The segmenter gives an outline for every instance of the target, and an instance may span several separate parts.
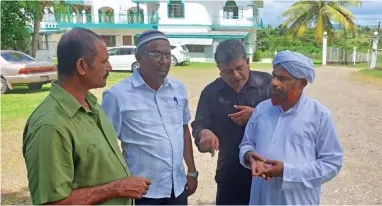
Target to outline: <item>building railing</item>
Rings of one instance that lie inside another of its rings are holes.
[[[138,14],[121,14],[117,15],[113,14],[99,14],[95,15],[89,14],[56,14],[55,17],[55,21],[58,23],[84,24],[140,24],[156,24],[158,23],[158,19],[157,15],[149,16],[145,16]]]
[[[151,16],[145,16],[141,14],[118,14],[120,15],[112,14],[56,14],[48,16],[43,19],[44,22],[55,22],[59,24],[141,24],[159,24],[159,17],[155,14]],[[222,16],[213,16],[212,19],[211,26],[216,26],[223,27],[227,26],[232,27],[239,26],[247,26],[252,27],[263,28],[263,24],[262,19],[257,16],[252,16],[248,17],[244,16],[238,16],[229,18]]]
[[[247,26],[254,27],[263,28],[263,24],[262,19],[258,16],[213,16],[212,19],[212,24],[215,25],[224,27],[225,26]]]

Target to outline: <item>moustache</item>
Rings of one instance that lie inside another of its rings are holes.
[[[271,92],[272,90],[272,94],[277,95],[284,95],[284,91],[281,89],[276,88],[272,88]]]
[[[109,76],[109,72],[107,72],[104,77],[105,79]]]

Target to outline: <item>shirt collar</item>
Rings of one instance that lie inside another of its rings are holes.
[[[258,87],[264,84],[264,80],[265,80],[262,75],[256,75],[256,72],[250,70],[249,75],[248,82],[249,80],[248,84],[252,87]]]
[[[147,85],[140,74],[136,69],[133,73],[132,77],[133,79],[133,86],[135,87],[139,87],[143,85]],[[175,86],[175,84],[172,80],[167,77],[166,76],[162,85],[164,87],[166,87],[170,85],[173,86]]]
[[[52,82],[51,86],[50,95],[54,98],[67,114],[69,117],[73,117],[82,106],[75,98],[64,89],[57,84]],[[97,103],[97,99],[92,93],[88,92],[86,96],[86,99],[93,112],[98,112],[94,110],[94,109]]]

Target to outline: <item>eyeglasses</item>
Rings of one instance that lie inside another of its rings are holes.
[[[163,58],[166,60],[170,60],[171,58],[171,53],[165,53],[167,54],[161,53],[148,53],[152,58],[158,61],[159,61]]]

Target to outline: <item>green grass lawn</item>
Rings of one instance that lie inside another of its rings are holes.
[[[32,90],[25,86],[19,86],[12,90],[7,94],[1,96],[1,128],[2,132],[11,130],[14,128],[18,128],[20,123],[24,123],[26,119],[33,111],[43,100],[49,93],[51,84],[45,84],[41,90]],[[107,83],[107,87],[110,87],[124,78],[129,76],[132,74],[125,72],[111,72],[108,79]]]
[[[45,84],[41,90],[32,90],[25,86],[19,86],[12,90],[7,94],[1,96],[1,130],[3,131],[7,130],[7,131],[11,130],[20,126],[19,124],[25,123],[26,119],[33,111],[43,100],[49,93],[50,89],[50,84]],[[171,68],[172,70],[191,69],[199,70],[208,69],[217,69],[216,64],[210,63],[187,63],[186,65],[180,66],[176,66]],[[108,78],[106,87],[110,87],[123,79],[131,75],[131,72],[111,72]],[[259,64],[251,64],[251,69],[260,69],[271,68],[271,64]]]
[[[363,75],[371,77],[378,79],[381,79],[382,81],[382,70],[380,69],[373,69],[375,70],[367,69],[363,69],[359,71],[361,72],[360,73]]]

